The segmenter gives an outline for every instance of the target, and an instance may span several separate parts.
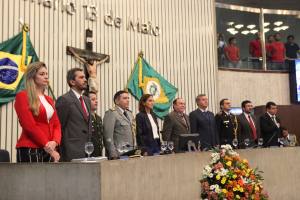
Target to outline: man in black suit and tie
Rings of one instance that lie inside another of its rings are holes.
[[[189,120],[188,115],[185,114],[186,105],[184,99],[180,98],[176,98],[173,102],[173,107],[174,111],[173,111],[164,118],[163,128],[162,133],[162,137],[164,141],[173,141],[174,143],[174,149],[175,153],[180,151],[179,146],[179,139],[180,135],[187,134],[191,133],[190,132],[190,124]]]
[[[260,136],[259,132],[260,128],[258,121],[254,115],[252,114],[253,110],[253,105],[251,101],[247,100],[244,100],[241,105],[243,112],[243,113],[238,116],[239,125],[238,128],[238,134],[239,146],[240,148],[244,148],[245,147],[244,143],[245,139],[249,139],[250,141],[250,145],[252,146],[256,144],[257,142],[257,140]]]
[[[280,119],[276,116],[277,112],[277,105],[273,102],[268,102],[266,105],[266,113],[260,117],[260,122],[261,134],[263,138],[264,142],[264,146],[267,147],[273,146],[277,146],[279,145],[278,140],[281,134],[281,130]]]
[[[87,81],[84,74],[83,70],[79,68],[74,68],[69,70],[67,74],[67,82],[70,87],[69,92],[59,97],[56,102],[56,107],[59,119],[61,124],[62,130],[61,159],[63,161],[70,161],[77,158],[83,158],[86,156],[85,151],[85,143],[91,140],[91,122],[92,122],[90,113],[91,107],[90,99],[82,94],[87,87]]]
[[[208,150],[218,145],[219,145],[219,141],[218,134],[216,128],[215,118],[213,113],[207,110],[208,106],[208,98],[205,94],[201,94],[197,96],[196,101],[198,108],[192,112],[191,112],[189,116],[191,128],[191,133],[199,133],[200,135],[201,145],[202,149],[207,150]]]

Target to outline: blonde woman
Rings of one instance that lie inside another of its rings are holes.
[[[44,94],[44,92],[48,84],[48,74],[46,66],[43,62],[34,62],[29,65],[24,76],[25,80],[25,89],[16,95],[15,108],[20,124],[22,128],[22,132],[16,146],[17,150],[17,162],[52,162],[50,161],[58,162],[60,158],[57,148],[61,140],[61,127],[55,108],[53,101],[50,97]]]

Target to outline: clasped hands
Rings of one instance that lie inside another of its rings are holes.
[[[50,154],[50,155],[54,160],[54,162],[58,162],[60,158],[60,155],[56,150],[57,143],[54,141],[50,141],[45,145],[44,149],[46,152]]]

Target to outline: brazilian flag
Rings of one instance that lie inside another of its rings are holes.
[[[168,114],[169,109],[174,99],[178,89],[170,83],[165,79],[148,64],[145,59],[144,60],[141,54],[140,54],[130,77],[128,81],[127,88],[130,93],[138,100],[140,99],[143,94],[152,94],[154,98],[155,102],[154,108],[153,110],[156,115],[161,119]]]
[[[38,61],[38,58],[30,40],[28,30],[28,26],[24,25],[23,27],[23,31],[15,36],[0,44],[0,106],[14,100],[15,96],[20,90],[24,89],[24,84],[23,75],[26,70],[26,66],[32,62]]]

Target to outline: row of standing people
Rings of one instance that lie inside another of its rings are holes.
[[[267,36],[267,41],[265,46],[266,50],[267,61],[269,62],[269,69],[281,69],[284,64],[285,59],[297,59],[299,52],[300,54],[300,49],[297,43],[295,43],[295,37],[292,35],[288,35],[286,43],[281,42],[281,33],[275,33],[277,34]],[[241,61],[240,50],[237,45],[237,41],[235,37],[231,37],[228,41],[228,46],[225,41],[222,34],[219,34],[218,39],[218,55],[219,65],[222,66],[226,64],[230,67],[240,67],[240,59]],[[261,40],[260,33],[256,33],[256,38],[250,41],[249,46],[249,54],[251,55],[251,59],[250,59],[252,63],[254,68],[261,68],[260,58],[262,57],[262,53]]]
[[[126,144],[133,148],[136,144],[142,151],[143,155],[154,155],[160,153],[160,140],[173,141],[175,146],[175,151],[178,151],[179,134],[199,133],[203,149],[209,149],[220,144],[231,143],[233,137],[231,129],[232,116],[229,112],[230,104],[227,99],[221,101],[222,112],[215,115],[208,110],[208,99],[206,95],[199,95],[196,100],[198,108],[187,116],[185,112],[185,101],[181,98],[174,99],[173,110],[164,120],[161,139],[157,118],[153,112],[154,100],[152,95],[144,94],[139,103],[139,111],[135,119],[129,108],[129,94],[125,91],[118,91],[114,96],[115,107],[106,111],[103,120],[95,112],[97,108],[97,95],[89,92],[88,97],[82,94],[87,88],[87,82],[83,70],[75,67],[67,72],[67,82],[70,87],[69,91],[58,98],[55,105],[51,98],[44,93],[48,83],[48,75],[46,65],[41,62],[36,62],[29,65],[25,74],[25,89],[17,94],[15,102],[15,108],[22,130],[21,135],[16,145],[18,162],[32,162],[69,161],[73,159],[86,157],[85,150],[85,142],[92,141],[95,147],[94,156],[101,156],[103,147],[105,145],[106,155],[111,159],[116,159],[120,157],[119,148]],[[247,124],[240,115],[238,137],[252,137],[255,141],[259,134],[258,128],[261,127],[261,133],[267,146],[272,146],[278,138],[280,133],[280,122],[276,115],[274,104],[267,104],[267,113],[261,118],[261,122],[258,126],[254,117],[251,113],[251,102],[242,103],[245,117],[247,112],[251,118]],[[254,130],[251,124],[251,119],[254,124]]]

